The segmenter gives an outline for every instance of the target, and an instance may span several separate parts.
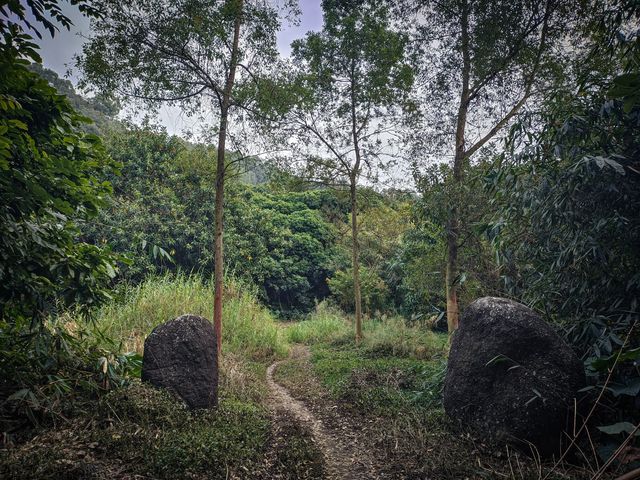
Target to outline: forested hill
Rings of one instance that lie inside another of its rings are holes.
[[[288,21],[299,18],[306,30],[311,3],[240,0],[208,1],[27,0],[0,4],[0,479],[406,479],[640,479],[640,5],[635,1],[557,0],[319,1],[323,22],[303,33]],[[68,81],[44,67],[35,38],[57,42],[61,28],[73,31],[73,15],[87,16],[91,26],[75,62],[84,96]],[[198,135],[170,135],[156,114],[165,105],[197,121]],[[296,35],[285,57],[279,43]],[[139,110],[132,120],[121,113],[134,104]]]

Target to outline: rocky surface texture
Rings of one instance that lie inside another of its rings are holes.
[[[167,389],[178,395],[190,408],[209,408],[217,406],[218,368],[216,350],[216,337],[212,324],[205,318],[193,315],[184,315],[157,326],[145,340],[142,373],[142,380]]]
[[[532,310],[522,304],[503,298],[486,297],[477,300],[468,306],[453,337],[444,389],[444,407],[450,417],[484,437],[496,440],[507,440],[525,447],[532,445],[544,456],[558,452],[565,437],[564,432],[577,391],[585,384],[583,364],[551,327]]]

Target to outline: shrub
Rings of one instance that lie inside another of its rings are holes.
[[[33,424],[58,420],[62,412],[82,408],[82,400],[100,395],[112,388],[124,385],[128,378],[139,375],[141,360],[138,355],[120,353],[120,346],[94,329],[91,325],[69,323],[68,318],[61,318],[32,326],[26,323],[9,324],[0,323],[0,407],[3,431],[7,431],[5,423],[23,424],[26,418]]]
[[[416,323],[409,325],[406,320],[400,317],[391,317],[383,316],[379,318],[368,319],[363,322],[363,338],[359,349],[369,356],[387,356],[410,357],[423,359],[445,354],[448,343],[446,335],[434,333],[424,326]],[[350,342],[355,337],[350,320],[337,310],[329,307],[323,303],[317,309],[308,319],[294,324],[287,328],[287,338],[290,342],[307,344],[322,343],[340,344]]]

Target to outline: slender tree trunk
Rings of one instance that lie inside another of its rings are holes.
[[[352,262],[354,289],[355,317],[355,337],[356,343],[360,342],[362,338],[362,310],[361,287],[359,267],[359,257],[360,251],[358,235],[359,232],[357,220],[357,182],[360,174],[361,156],[358,134],[358,121],[356,111],[356,75],[355,62],[351,63],[351,111],[352,135],[355,157],[355,163],[350,174],[350,189],[351,211],[352,235]]]
[[[460,202],[459,193],[463,178],[463,168],[466,155],[465,148],[465,133],[470,94],[469,90],[470,72],[469,37],[468,28],[468,5],[465,0],[462,5],[461,18],[462,35],[461,40],[461,46],[463,59],[462,72],[462,87],[456,125],[455,150],[453,170],[453,192],[450,196],[450,212],[447,224],[447,254],[446,277],[447,317],[448,329],[450,333],[457,329],[459,324],[458,287],[458,244],[462,219],[460,215],[459,202]]]
[[[459,311],[457,293],[457,285],[456,281],[457,271],[457,262],[458,246],[457,244],[458,232],[454,222],[457,222],[458,218],[450,218],[448,224],[447,249],[447,254],[446,277],[445,276],[446,286],[447,316],[448,330],[450,333],[458,328],[459,320]]]
[[[361,290],[359,266],[359,242],[358,237],[356,183],[356,180],[353,176],[350,183],[351,220],[352,236],[352,262],[354,289],[355,315],[355,335],[356,343],[360,342],[362,338],[362,311]]]
[[[223,224],[224,210],[225,158],[226,140],[229,112],[231,104],[231,96],[235,78],[238,59],[238,49],[242,16],[243,0],[236,0],[237,4],[237,12],[234,24],[234,31],[229,71],[222,96],[221,101],[219,133],[218,137],[215,206],[215,239],[214,262],[214,329],[217,340],[217,354],[219,359],[221,352],[222,330],[223,286],[224,263],[223,258],[223,235],[224,229]]]
[[[214,262],[214,280],[215,284],[214,297],[214,326],[217,342],[217,355],[220,356],[221,350],[222,324],[223,271],[224,267],[223,250],[223,226],[224,204],[225,162],[225,155],[226,133],[228,118],[228,111],[221,113],[217,153],[216,187],[215,198],[215,239]]]

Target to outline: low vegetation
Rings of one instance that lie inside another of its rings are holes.
[[[112,478],[137,474],[159,478],[189,477],[226,478],[230,475],[250,478],[253,471],[257,478],[269,478],[276,472],[289,470],[311,475],[318,470],[319,456],[304,429],[287,426],[287,434],[296,448],[290,449],[283,445],[273,451],[269,450],[274,443],[272,420],[265,406],[265,371],[268,364],[287,355],[288,342],[272,315],[256,302],[251,290],[231,280],[227,284],[224,324],[227,331],[220,383],[220,405],[217,411],[191,412],[169,394],[139,382],[139,369],[129,371],[125,386],[109,392],[103,388],[98,397],[90,390],[76,397],[60,396],[58,405],[51,409],[42,427],[31,432],[31,440],[19,448],[6,451],[0,455],[0,474],[9,478]],[[210,317],[212,292],[208,282],[197,276],[166,276],[152,278],[123,292],[120,299],[108,303],[98,311],[92,329],[82,329],[82,339],[71,336],[81,345],[111,345],[111,338],[122,339],[121,350],[142,353],[144,339],[157,324],[187,312]],[[71,335],[83,321],[68,315],[59,327]]]
[[[125,351],[133,351],[142,354],[144,340],[154,327],[161,323],[186,313],[190,313],[208,318],[212,318],[212,283],[197,275],[178,274],[150,278],[138,285],[125,289],[122,301],[113,302],[100,309],[96,316],[96,326],[106,337],[121,339]],[[229,280],[225,290],[225,308],[223,320],[225,328],[224,354],[241,354],[248,359],[261,362],[267,362],[286,356],[288,350],[286,341],[281,334],[273,315],[256,301],[255,289],[240,282]]]
[[[435,333],[422,324],[415,322],[411,324],[404,318],[397,316],[384,316],[365,320],[363,327],[364,337],[358,345],[359,350],[370,356],[385,355],[400,357],[429,358],[437,354],[445,354],[448,343],[448,335]],[[287,328],[287,337],[290,342],[309,345],[321,342],[325,342],[348,345],[352,343],[353,331],[353,320],[337,309],[324,303],[319,305],[315,312],[302,321],[295,323]]]

